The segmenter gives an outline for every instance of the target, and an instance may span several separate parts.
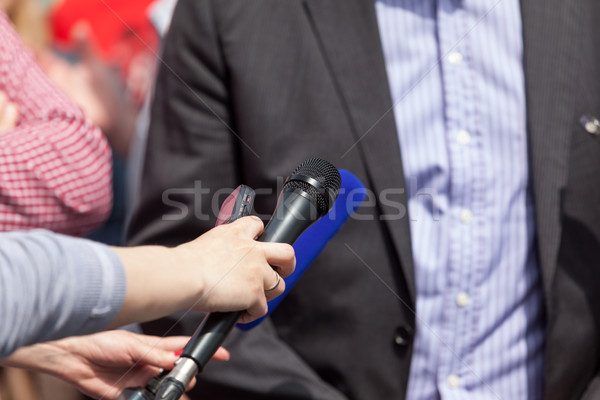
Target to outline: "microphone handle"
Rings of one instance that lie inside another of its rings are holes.
[[[123,390],[117,399],[118,400],[154,400],[154,395],[148,391],[144,389],[140,388],[128,388]]]
[[[195,361],[198,366],[200,373],[217,350],[222,344],[243,313],[243,311],[236,312],[213,312],[207,314],[182,352],[181,357],[188,357]]]
[[[303,232],[319,218],[314,202],[310,196],[303,191],[294,189],[288,189],[281,192],[275,212],[261,235],[257,240],[263,242],[275,242],[293,244]],[[244,311],[237,312],[214,312],[207,314],[186,346],[181,356],[190,358],[195,361],[201,372],[236,324]]]

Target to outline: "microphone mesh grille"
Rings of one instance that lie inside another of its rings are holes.
[[[317,158],[310,158],[301,163],[293,172],[292,175],[297,174],[308,176],[316,180],[324,187],[325,191],[319,190],[307,182],[300,180],[290,180],[285,186],[285,188],[295,188],[303,190],[312,196],[316,200],[319,215],[323,216],[329,211],[339,192],[341,185],[341,177],[338,170],[330,162]]]

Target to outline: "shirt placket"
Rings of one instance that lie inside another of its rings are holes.
[[[440,0],[438,4],[438,32],[445,111],[445,124],[450,174],[449,217],[449,255],[447,271],[447,286],[445,291],[442,335],[445,344],[441,350],[438,374],[438,387],[443,398],[460,398],[469,371],[471,342],[473,335],[477,297],[476,278],[478,274],[477,245],[478,230],[482,221],[482,200],[483,171],[480,132],[477,125],[477,105],[474,79],[470,64],[471,55],[466,28],[471,23],[461,1],[451,0]]]

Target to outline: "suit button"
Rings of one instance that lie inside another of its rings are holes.
[[[394,337],[394,342],[397,346],[401,347],[405,347],[409,345],[410,341],[412,338],[412,334],[410,328],[409,328],[402,326],[396,330]]]
[[[583,128],[590,134],[596,136],[600,135],[600,122],[596,117],[589,115],[585,115],[580,118],[580,123]]]

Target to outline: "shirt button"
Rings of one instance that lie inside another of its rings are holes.
[[[459,387],[460,383],[460,378],[456,375],[453,374],[449,376],[447,380],[450,387],[451,388],[455,388]]]
[[[395,343],[400,346],[406,346],[408,343],[407,339],[404,336],[400,335],[396,335],[394,339]]]
[[[473,219],[473,215],[471,211],[467,209],[463,209],[460,214],[460,220],[464,223],[470,223],[472,220]]]
[[[460,307],[464,307],[468,305],[470,299],[468,294],[465,292],[459,292],[456,298],[456,304]]]
[[[456,137],[457,141],[460,145],[466,145],[470,143],[471,137],[471,136],[468,131],[464,130],[459,130]]]
[[[580,120],[580,123],[588,133],[589,133],[596,136],[600,135],[600,122],[596,117],[588,115],[583,115]]]
[[[408,346],[412,337],[411,331],[408,327],[402,326],[396,330],[394,337],[394,342],[397,346],[401,347],[405,347]]]
[[[448,61],[453,65],[458,65],[462,62],[463,58],[462,54],[458,52],[451,52],[448,56]]]

